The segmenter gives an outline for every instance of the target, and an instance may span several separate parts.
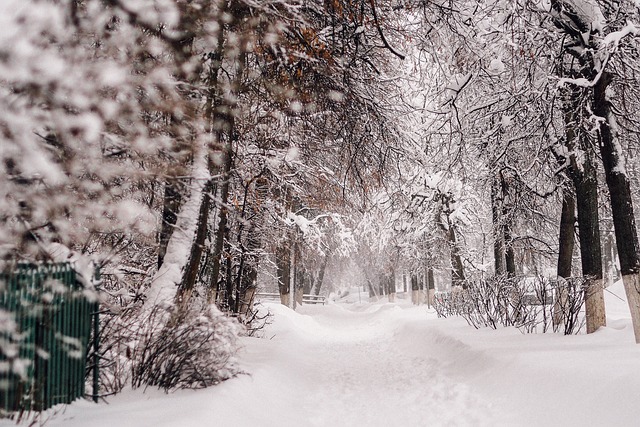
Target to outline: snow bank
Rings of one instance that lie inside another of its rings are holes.
[[[437,319],[435,314],[422,307],[384,303],[303,306],[296,312],[278,304],[264,304],[274,317],[274,323],[267,327],[267,339],[244,338],[243,368],[250,373],[207,390],[169,394],[129,392],[110,399],[110,405],[75,404],[49,422],[49,426],[181,426],[223,424],[241,427],[260,426],[481,426],[598,425],[635,426],[640,418],[637,391],[640,387],[640,346],[635,345],[621,285],[616,283],[606,293],[610,326],[590,335],[566,336],[551,334],[523,335],[514,328],[474,330],[461,319]]]

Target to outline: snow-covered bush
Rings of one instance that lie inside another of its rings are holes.
[[[166,311],[156,307],[145,320],[139,331],[136,343],[131,354],[131,379],[133,387],[156,386],[167,391],[180,388],[202,388],[217,384],[234,376],[239,372],[233,357],[237,348],[237,337],[241,326],[234,319],[226,316],[214,307],[210,307],[202,310],[192,307],[175,311],[171,315],[169,322],[165,323]]]
[[[439,317],[461,316],[474,328],[487,327],[495,329],[499,326],[515,326],[524,333],[543,332],[561,332],[567,335],[577,333],[581,328],[581,313],[584,303],[584,292],[587,281],[582,278],[573,278],[556,282],[543,277],[511,277],[507,275],[500,275],[486,279],[467,281],[465,289],[459,288],[449,293],[436,295],[434,306]]]

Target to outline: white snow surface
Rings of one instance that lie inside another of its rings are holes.
[[[640,347],[634,341],[622,286],[618,283],[607,290],[608,326],[591,335],[564,336],[553,334],[524,335],[512,328],[474,330],[461,319],[440,319],[424,306],[415,307],[400,298],[398,303],[358,303],[359,298],[352,295],[328,306],[303,306],[296,312],[277,304],[264,304],[275,316],[264,338],[243,338],[244,348],[240,356],[246,374],[206,390],[163,393],[154,389],[129,391],[110,398],[108,404],[82,401],[61,409],[46,423],[50,427],[125,426],[332,426],[633,426],[640,420]]]

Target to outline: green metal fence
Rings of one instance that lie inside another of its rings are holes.
[[[40,411],[60,403],[69,403],[85,394],[85,376],[88,347],[97,343],[91,343],[92,321],[97,321],[97,298],[80,280],[72,265],[66,262],[56,264],[32,265],[19,264],[9,271],[0,273],[0,410],[8,412],[28,410]]]

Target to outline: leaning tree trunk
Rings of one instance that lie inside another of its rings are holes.
[[[328,252],[325,255],[319,270],[317,280],[314,286],[314,292],[316,296],[320,295],[320,291],[323,284],[326,269],[330,256]]]
[[[610,195],[612,213],[615,233],[615,237],[623,282],[631,314],[636,343],[640,343],[640,248],[635,221],[630,184],[626,171],[624,157],[614,132],[617,128],[615,120],[607,94],[607,89],[611,80],[610,74],[604,71],[594,88],[594,113],[601,118],[599,129],[599,135],[600,151],[604,167],[606,180]]]
[[[208,180],[204,187],[199,210],[196,236],[191,248],[188,262],[184,269],[183,278],[178,290],[177,297],[178,302],[182,305],[187,304],[190,299],[197,280],[200,269],[202,256],[206,242],[210,204],[211,197],[210,193],[213,187],[213,180]]]

